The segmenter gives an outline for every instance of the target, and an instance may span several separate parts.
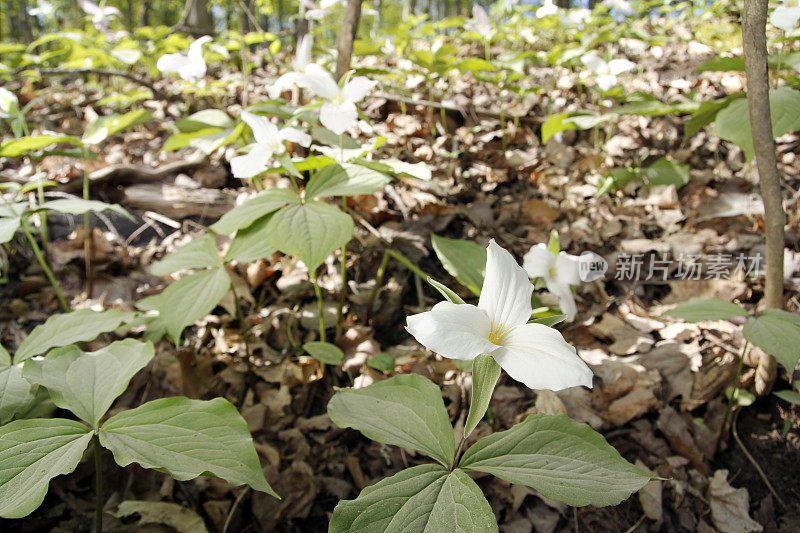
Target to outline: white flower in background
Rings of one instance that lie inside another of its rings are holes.
[[[49,18],[53,16],[55,12],[55,7],[50,3],[45,0],[39,0],[36,7],[29,8],[27,12],[29,16],[40,16],[44,18]]]
[[[275,99],[279,98],[282,92],[293,86],[298,84],[311,61],[311,56],[313,45],[313,35],[307,34],[300,39],[297,46],[295,59],[292,64],[293,70],[280,76],[270,88],[268,92],[271,99]]]
[[[549,16],[558,14],[559,8],[554,4],[553,0],[544,0],[542,6],[536,10],[536,18],[543,18]]]
[[[341,0],[321,0],[318,4],[309,0],[303,0],[302,2],[306,10],[305,13],[305,18],[311,20],[320,20],[326,17],[329,13],[331,8],[340,3]]]
[[[579,257],[562,252],[556,254],[543,242],[532,247],[523,258],[523,267],[531,278],[543,278],[549,292],[558,297],[560,310],[566,315],[568,321],[573,321],[577,313],[577,307],[570,287],[581,283]]]
[[[406,329],[422,344],[434,352],[451,359],[470,360],[481,354],[489,354],[514,379],[533,389],[559,390],[575,386],[592,386],[592,372],[557,330],[537,323],[527,323],[532,313],[531,300],[533,287],[526,273],[509,253],[491,240],[488,246],[485,278],[478,305],[456,304],[447,301],[438,303],[429,311],[407,317]]]
[[[116,7],[108,6],[101,7],[89,0],[78,0],[78,3],[82,10],[88,15],[92,17],[92,22],[100,31],[105,32],[108,30],[111,18],[121,16],[121,12]]]
[[[13,118],[19,116],[19,105],[17,97],[10,91],[0,86],[0,118]]]
[[[587,53],[581,57],[582,63],[591,71],[595,74],[595,79],[598,86],[602,91],[607,91],[611,88],[617,85],[617,75],[634,69],[636,65],[632,62],[626,59],[614,59],[607,62],[595,53]]]
[[[321,124],[339,136],[343,133],[358,119],[357,109],[355,104],[363,100],[366,96],[375,86],[377,82],[362,76],[357,76],[351,79],[342,87],[338,85],[330,73],[316,64],[311,64],[306,68],[306,72],[297,83],[309,89],[317,96],[327,101],[320,108],[320,120]]]
[[[384,43],[381,48],[381,51],[388,56],[392,56],[396,55],[397,51],[396,47],[392,38],[387,36]]]
[[[190,82],[197,82],[205,76],[207,67],[203,57],[202,45],[213,40],[210,36],[204,36],[197,39],[191,43],[186,54],[180,53],[165,54],[159,58],[156,65],[157,69],[163,73],[176,73],[184,80]]]
[[[769,18],[771,24],[786,32],[791,32],[797,25],[799,19],[800,21],[800,7],[783,5],[774,9]]]
[[[251,129],[256,142],[247,154],[235,157],[230,160],[232,173],[235,177],[244,179],[253,177],[267,170],[272,156],[283,154],[286,150],[284,142],[293,142],[306,147],[310,146],[311,137],[307,134],[294,128],[285,128],[280,130],[265,117],[244,111],[240,114],[242,119]]]
[[[604,0],[602,3],[617,13],[622,14],[628,14],[633,13],[634,10],[631,3],[627,0]]]
[[[472,20],[465,24],[466,28],[479,34],[480,34],[483,39],[490,39],[493,33],[493,26],[488,14],[484,8],[478,4],[474,4],[472,10]]]
[[[581,8],[579,9],[568,10],[562,11],[559,15],[559,20],[562,25],[567,26],[578,26],[584,23],[585,20],[591,15],[591,11],[589,9]]]

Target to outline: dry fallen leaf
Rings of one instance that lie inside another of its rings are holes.
[[[162,524],[170,527],[179,533],[203,533],[207,531],[203,519],[193,511],[174,503],[147,501],[137,501],[130,500],[120,503],[116,512],[111,512],[114,516],[121,518],[136,514],[140,517],[137,523],[141,525],[148,524]]]
[[[715,472],[708,489],[708,497],[713,523],[721,533],[745,533],[763,531],[763,526],[749,517],[749,494],[746,488],[735,489],[727,481],[728,470],[721,469]]]

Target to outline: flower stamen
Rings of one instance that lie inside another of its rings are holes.
[[[496,345],[501,345],[504,337],[511,330],[513,326],[504,329],[503,324],[499,324],[495,329],[493,322],[490,322],[490,332],[488,338],[489,341]]]

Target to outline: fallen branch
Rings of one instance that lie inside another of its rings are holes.
[[[480,117],[492,118],[497,120],[501,120],[501,114],[486,110],[482,110],[471,107],[467,109],[453,105],[421,99],[416,99],[388,93],[376,92],[370,96],[374,98],[381,98],[390,101],[402,103],[408,105],[417,105],[427,107],[431,107],[455,113],[460,113],[464,118],[473,119]],[[505,114],[506,119],[514,119],[539,126],[543,121],[539,118],[527,115],[516,116]]]
[[[159,181],[165,177],[198,167],[207,162],[207,156],[203,155],[192,159],[169,163],[156,168],[142,167],[130,165],[113,165],[91,172],[88,177],[91,188],[108,181],[120,185],[134,183]],[[60,184],[50,189],[68,193],[79,194],[82,189],[82,179],[78,178],[68,182]],[[22,184],[29,184],[29,180],[10,175],[10,180]]]
[[[152,92],[155,98],[167,100],[168,96],[149,82],[136,75],[127,72],[98,69],[68,69],[46,68],[41,68],[27,66],[21,67],[14,70],[15,75],[27,70],[34,70],[39,74],[43,76],[58,76],[81,75],[86,75],[90,74],[102,76],[112,76],[121,77],[147,88]]]

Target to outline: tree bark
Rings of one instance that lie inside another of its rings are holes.
[[[768,0],[745,0],[742,16],[743,42],[747,83],[747,95],[752,135],[761,193],[765,209],[766,267],[765,302],[767,308],[783,308],[783,275],[784,231],[785,219],[771,119],[769,99],[769,77],[767,60],[766,27]]]
[[[178,23],[177,28],[197,36],[212,34],[214,29],[213,19],[209,10],[209,0],[186,0],[185,6]]]
[[[764,216],[766,248],[766,274],[764,303],[767,308],[783,309],[783,267],[785,218],[780,181],[777,165],[776,148],[772,129],[769,99],[769,75],[767,59],[766,28],[768,0],[745,0],[742,15],[743,46],[747,84],[747,97],[756,163],[759,176],[759,184],[765,210]],[[773,356],[763,353],[757,364],[755,384],[757,393],[762,395],[769,393],[777,373],[777,363]],[[794,369],[786,369],[791,374]]]
[[[348,0],[344,16],[343,24],[339,39],[337,60],[336,79],[340,79],[350,68],[353,49],[353,44],[356,37],[360,20],[361,10],[361,0]]]

